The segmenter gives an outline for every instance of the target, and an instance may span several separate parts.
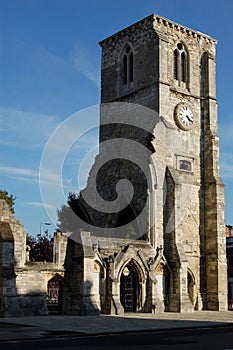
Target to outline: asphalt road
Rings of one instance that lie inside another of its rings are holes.
[[[233,350],[233,326],[223,326],[225,327],[204,328],[179,330],[159,331],[155,331],[132,333],[125,333],[93,336],[89,335],[76,335],[73,333],[65,333],[62,335],[57,336],[53,333],[49,334],[46,338],[42,339],[27,340],[0,342],[0,350],[13,350],[18,349],[29,350],[36,350],[40,349],[47,350],[61,350],[59,349],[72,350],[76,349],[79,350],[97,350],[106,349],[113,350],[117,349],[124,350],[136,350],[140,349],[145,350],[165,350],[169,349],[174,350],[226,350]]]

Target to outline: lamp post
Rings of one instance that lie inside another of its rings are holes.
[[[41,229],[43,224],[46,225],[51,225],[51,223],[47,222],[41,222],[40,225],[40,235],[41,233]]]

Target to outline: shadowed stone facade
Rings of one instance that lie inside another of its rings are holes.
[[[216,90],[216,40],[208,36],[156,15],[152,15],[102,41],[101,94],[100,135],[100,152],[90,173],[87,187],[82,192],[83,196],[94,191],[96,186],[101,197],[110,204],[119,194],[116,189],[118,180],[129,179],[134,189],[131,206],[117,214],[113,212],[105,216],[104,210],[98,210],[86,206],[86,222],[96,228],[89,232],[81,231],[78,241],[83,243],[70,242],[70,253],[73,258],[67,258],[65,284],[67,298],[64,302],[64,312],[76,314],[94,314],[99,312],[119,314],[129,311],[157,312],[162,311],[189,312],[195,310],[227,310],[227,282],[224,211],[224,189],[219,174],[219,153]],[[127,146],[125,139],[139,143],[146,149],[143,164],[146,177],[141,176],[140,168],[135,165],[137,159],[130,163],[125,155],[134,156]],[[133,226],[128,225],[127,215],[133,219],[139,217],[141,207],[145,207],[147,231],[141,229],[139,218]],[[110,230],[118,226],[122,228],[111,236]],[[97,195],[92,203],[96,205],[100,199]],[[116,157],[115,148],[122,156]],[[126,223],[128,231],[123,231]],[[120,139],[121,146],[116,143]]]
[[[48,280],[49,281],[56,275],[64,276],[64,272],[63,261],[59,261],[59,256],[62,257],[63,249],[63,241],[60,237],[60,255],[57,255],[56,263],[42,262],[32,262],[27,258],[26,251],[26,232],[22,224],[14,216],[11,212],[7,204],[4,200],[0,200],[0,317],[6,317],[29,316],[36,316],[48,315],[48,310],[46,302]],[[54,239],[55,247],[58,247],[56,233]],[[65,245],[67,244],[67,240],[65,240]]]

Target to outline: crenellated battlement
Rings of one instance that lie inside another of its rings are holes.
[[[164,34],[164,29],[168,28],[173,30],[175,34],[176,33],[181,33],[196,39],[198,40],[205,40],[205,42],[210,43],[215,45],[217,44],[217,40],[206,34],[194,30],[156,14],[152,14],[147,17],[135,23],[116,33],[99,42],[100,46],[104,48],[105,45],[109,45],[114,41],[116,41],[123,37],[128,33],[134,33],[140,30],[147,30],[152,29],[157,30],[162,29]]]

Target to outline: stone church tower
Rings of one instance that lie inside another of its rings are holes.
[[[70,240],[65,267],[66,271],[64,290],[63,313],[90,314],[101,312],[118,314],[129,311],[154,312],[169,311],[184,312],[196,310],[227,310],[227,284],[224,209],[224,189],[219,174],[218,118],[216,94],[216,40],[208,36],[153,14],[104,40],[100,43],[102,50],[100,128],[100,152],[90,173],[87,187],[82,193],[92,192],[94,182],[102,199],[110,203],[116,199],[116,182],[123,179],[131,180],[134,190],[130,205],[120,209],[120,215],[111,210],[106,217],[104,206],[98,210],[86,206],[86,226],[80,233],[81,244]],[[128,149],[126,139],[136,147],[134,152]],[[96,181],[92,181],[96,167],[100,169]],[[121,229],[111,235],[111,230],[117,227]],[[122,154],[117,158],[116,149]]]

